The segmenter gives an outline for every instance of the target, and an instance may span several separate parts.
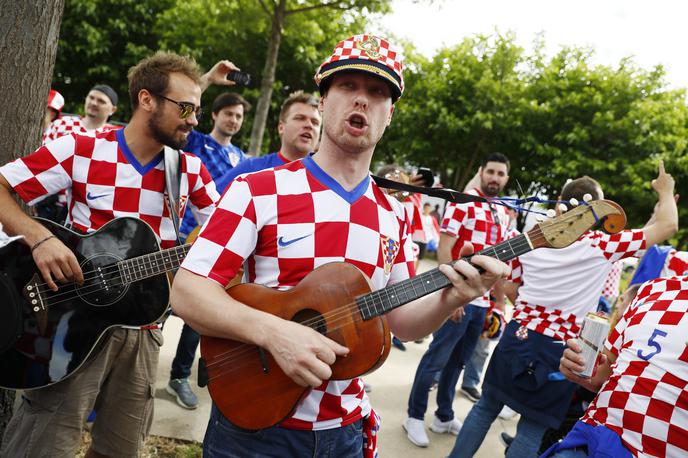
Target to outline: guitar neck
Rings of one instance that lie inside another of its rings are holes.
[[[148,278],[177,269],[186,256],[192,244],[187,244],[179,246],[137,257],[120,261],[118,265],[122,277],[126,283],[134,282]]]
[[[398,307],[451,285],[450,281],[439,269],[435,268],[398,283],[359,297],[356,300],[362,315],[365,320],[384,314]],[[481,251],[463,259],[469,262],[473,255],[484,255],[503,261],[511,260],[534,249],[531,239],[538,236],[539,227],[526,234],[522,234],[493,246],[488,247]]]

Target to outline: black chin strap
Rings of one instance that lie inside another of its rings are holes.
[[[462,193],[451,189],[441,188],[432,188],[416,186],[402,183],[384,178],[376,175],[372,175],[373,179],[379,187],[384,188],[423,194],[444,199],[451,202],[458,203],[481,202],[488,202],[488,200],[483,197]]]

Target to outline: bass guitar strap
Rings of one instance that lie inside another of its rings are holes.
[[[164,163],[166,183],[166,188],[169,208],[175,230],[178,244],[181,244],[179,233],[180,225],[180,191],[181,173],[180,160],[181,152],[166,146],[164,148]]]
[[[379,187],[384,188],[423,194],[444,199],[451,202],[457,203],[480,202],[489,202],[484,197],[467,194],[450,189],[444,188],[433,188],[416,186],[402,183],[378,176],[372,175],[373,179]]]

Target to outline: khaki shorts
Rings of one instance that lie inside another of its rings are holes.
[[[92,428],[92,448],[95,452],[112,457],[137,457],[152,424],[156,371],[160,347],[164,339],[160,330],[140,330],[115,329],[103,340],[96,356],[74,374],[65,380],[49,387],[26,391],[22,395],[22,403],[7,427],[0,452],[1,457],[28,457],[73,458],[79,445],[82,429],[91,411],[95,408],[97,416]]]

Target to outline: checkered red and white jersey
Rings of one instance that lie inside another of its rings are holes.
[[[139,163],[126,144],[122,129],[98,134],[94,137],[67,135],[39,148],[36,152],[0,167],[0,171],[19,196],[29,205],[47,195],[54,194],[64,189],[71,189],[67,221],[77,231],[85,233],[94,231],[112,219],[126,216],[139,218],[148,223],[159,237],[163,248],[169,248],[175,244],[176,234],[167,203],[165,184],[164,162],[161,155],[144,166]],[[212,211],[219,198],[210,175],[197,157],[183,153],[180,162],[182,176],[180,188],[181,212],[189,201],[204,221]]]
[[[581,420],[592,425],[603,425],[619,434],[624,444],[635,456],[670,457],[688,457],[688,342],[688,277],[673,277],[656,279],[644,284],[634,300],[610,334],[605,347],[618,358],[612,366],[612,374],[588,408]]]
[[[85,128],[82,123],[82,118],[79,116],[63,116],[51,122],[44,132],[42,141],[44,145],[65,135],[68,135],[73,133],[81,135],[90,136],[94,137],[97,133],[101,133],[122,128],[122,126],[107,124],[98,129],[94,129],[90,130]],[[64,190],[58,193],[58,204],[65,207],[69,198],[68,190]]]
[[[645,248],[644,232],[640,230],[626,230],[612,235],[597,231],[588,232],[570,246],[560,249],[541,248],[527,253],[511,261],[512,269],[510,281],[522,282],[512,318],[529,329],[562,341],[578,336],[584,315],[596,309],[603,286],[613,263],[625,257],[636,256],[639,251]]]
[[[672,249],[667,256],[664,266],[659,277],[668,277],[688,275],[688,252],[683,251],[679,251]]]
[[[445,209],[443,220],[441,226],[441,232],[457,238],[456,242],[452,250],[452,259],[458,259],[461,247],[467,242],[471,242],[475,253],[489,246],[495,245],[503,240],[509,225],[509,217],[505,206],[478,202],[471,202],[466,204],[448,203]],[[482,307],[489,307],[489,292],[482,297],[470,302],[474,305]],[[479,189],[475,188],[465,193],[485,197]]]
[[[612,301],[619,296],[619,290],[623,263],[618,261],[613,263],[610,271],[605,281],[602,292],[602,296],[611,301]]]
[[[182,265],[186,270],[227,285],[243,264],[245,268],[243,280],[283,290],[292,287],[317,267],[331,262],[342,261],[353,264],[371,279],[374,290],[414,276],[413,259],[408,217],[402,204],[381,191],[369,177],[348,193],[309,157],[279,167],[240,176],[232,182],[220,201],[216,210],[204,226]],[[329,429],[348,424],[368,415],[370,407],[361,379],[330,381],[312,390],[290,418],[281,425],[293,429]]]
[[[76,134],[90,136],[95,136],[96,133],[101,133],[113,130],[121,129],[123,127],[117,125],[107,124],[98,129],[90,130],[86,129],[82,123],[82,118],[79,116],[64,116],[52,121],[44,133],[43,138],[43,145],[65,135]]]

